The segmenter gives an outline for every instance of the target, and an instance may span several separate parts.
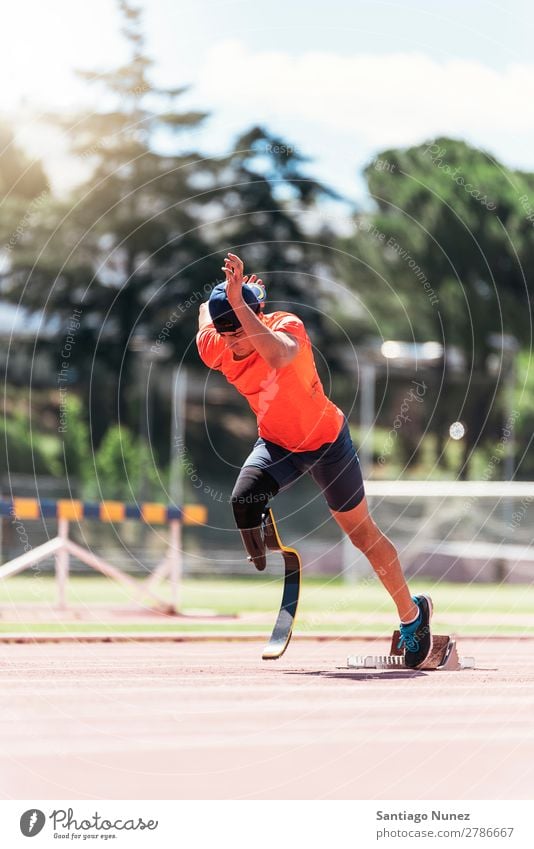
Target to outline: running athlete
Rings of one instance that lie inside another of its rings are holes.
[[[265,289],[256,275],[244,276],[243,262],[236,254],[228,253],[224,261],[225,282],[215,285],[207,302],[200,306],[197,346],[201,358],[207,367],[221,371],[229,382],[245,397],[257,418],[259,435],[237,478],[231,499],[234,517],[250,560],[262,571],[267,563],[261,518],[270,500],[307,472],[321,489],[334,519],[356,547],[364,553],[397,607],[400,621],[400,648],[404,648],[405,665],[411,668],[421,667],[433,648],[430,627],[433,603],[427,595],[412,596],[405,580],[394,545],[379,529],[369,514],[359,462],[344,414],[325,394],[315,364],[311,343],[303,323],[295,314],[282,311],[264,314]]]

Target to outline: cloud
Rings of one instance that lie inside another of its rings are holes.
[[[534,80],[534,64],[512,64],[500,71],[476,61],[454,59],[439,61],[423,53],[362,54],[351,57],[324,52],[311,52],[295,56],[281,51],[252,51],[241,41],[226,41],[209,50],[194,87],[195,93],[218,109],[231,110],[242,127],[258,121],[267,123],[274,118],[278,127],[283,120],[290,127],[302,122],[318,131],[354,137],[357,146],[372,149],[416,143],[441,134],[463,137],[501,153],[504,145],[518,152],[517,135],[534,131],[534,110],[530,109]]]

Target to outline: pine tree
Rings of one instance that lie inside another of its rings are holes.
[[[48,116],[69,137],[72,154],[79,157],[89,176],[73,190],[71,197],[44,221],[32,248],[46,246],[37,257],[20,253],[12,266],[10,294],[14,299],[25,286],[25,304],[37,309],[46,303],[47,311],[65,318],[76,308],[82,310],[77,355],[87,380],[114,375],[119,385],[107,396],[119,399],[114,410],[107,411],[112,419],[132,420],[136,414],[126,403],[128,388],[133,379],[131,337],[136,332],[150,340],[164,321],[171,305],[187,298],[199,285],[200,272],[197,260],[208,252],[198,232],[198,225],[189,198],[196,193],[191,184],[199,156],[193,152],[171,154],[158,152],[156,141],[163,133],[168,146],[179,147],[171,139],[198,127],[207,116],[203,111],[179,111],[177,102],[187,88],[160,88],[151,81],[152,62],[146,54],[141,10],[126,0],[118,2],[123,23],[122,31],[130,51],[126,63],[106,71],[79,71],[80,77],[101,91],[101,109],[77,114]],[[102,416],[102,399],[100,395],[98,415]]]

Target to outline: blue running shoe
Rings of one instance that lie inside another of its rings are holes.
[[[430,597],[423,594],[412,598],[420,610],[418,619],[407,625],[401,623],[400,628],[401,637],[398,646],[399,650],[404,647],[404,657],[406,668],[416,668],[421,666],[431,653],[433,645],[430,624],[433,611],[433,605]]]

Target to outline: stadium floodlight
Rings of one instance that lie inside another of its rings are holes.
[[[372,467],[372,449],[375,414],[376,382],[378,374],[386,368],[393,366],[401,368],[417,368],[422,365],[434,366],[443,362],[444,354],[444,346],[436,341],[428,341],[421,343],[412,343],[394,340],[385,340],[380,346],[379,352],[375,350],[374,355],[359,355],[359,369],[360,375],[359,386],[361,439],[359,449],[360,463],[365,474],[370,474]]]
[[[434,363],[442,360],[444,353],[444,348],[441,343],[434,341],[429,341],[422,343],[410,343],[392,340],[388,340],[383,342],[380,348],[380,352],[385,359],[397,361],[403,365],[416,365],[420,363]]]

